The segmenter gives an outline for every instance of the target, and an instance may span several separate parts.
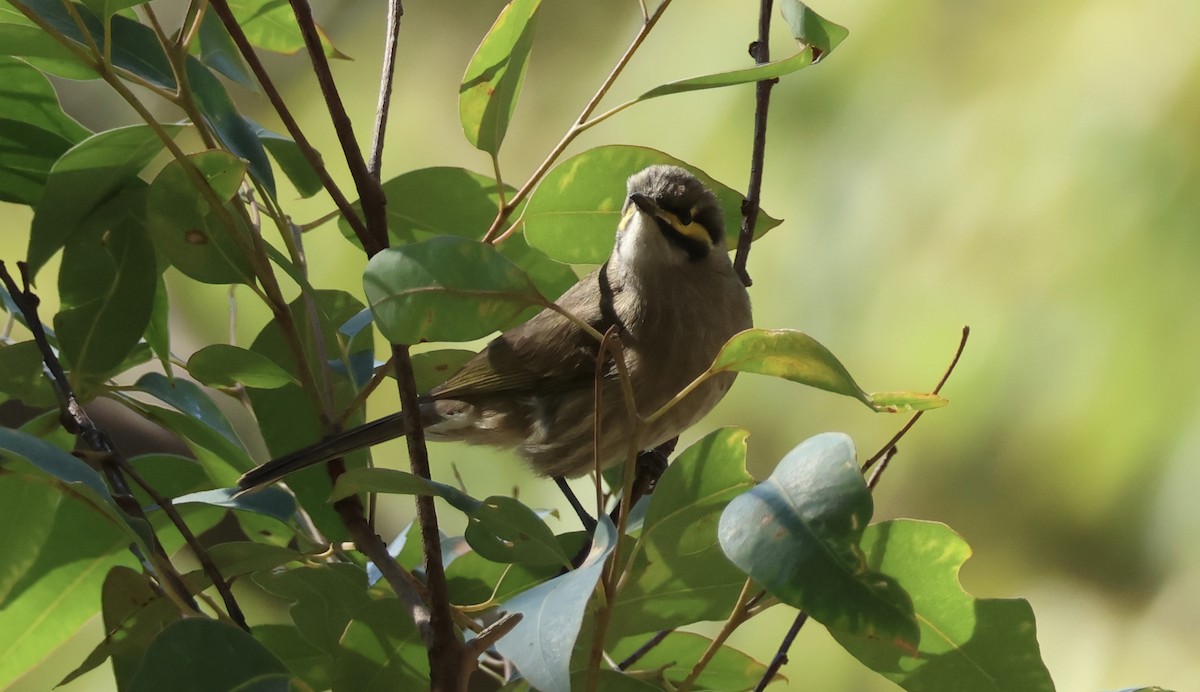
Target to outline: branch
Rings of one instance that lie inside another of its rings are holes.
[[[755,688],[755,692],[762,692],[773,679],[782,665],[788,661],[787,652],[801,629],[808,619],[808,614],[803,611],[799,611],[790,629],[781,642],[780,646],[764,674]]]
[[[753,142],[749,186],[741,207],[743,219],[734,262],[734,267],[745,286],[750,286],[752,281],[746,269],[746,265],[754,230],[760,209],[760,199],[765,153],[767,119],[771,88],[779,79],[775,78],[756,82],[756,100]],[[760,0],[759,31],[757,40],[750,45],[750,53],[758,65],[769,62],[769,34],[773,0]]]
[[[361,239],[369,257],[387,246],[386,211],[386,199],[378,181],[370,172],[355,138],[352,123],[344,107],[321,43],[317,27],[308,0],[289,0],[295,16],[335,132],[358,191],[366,225],[366,238]]]
[[[376,180],[380,180],[382,152],[393,86],[398,37],[403,10],[401,0],[390,0],[388,12],[388,30],[385,44],[379,95],[371,149],[368,165],[368,171]]]
[[[431,685],[434,690],[458,690],[465,681],[462,668],[464,649],[455,630],[441,552],[441,540],[433,496],[417,495],[415,500],[424,553],[424,566],[431,610],[430,635],[427,644],[431,673]],[[392,344],[394,366],[406,429],[406,441],[413,474],[427,480],[431,479],[428,450],[420,419],[419,404],[409,347],[401,344]]]
[[[408,608],[411,616],[425,640],[429,642],[430,612],[423,599],[422,586],[417,578],[400,566],[387,550],[387,547],[366,521],[361,503],[358,496],[351,496],[335,503],[334,507],[339,514],[358,550],[374,563],[397,596]]]

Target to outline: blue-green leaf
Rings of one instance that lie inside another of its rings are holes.
[[[870,569],[859,542],[873,511],[873,500],[856,464],[854,447],[849,437],[840,433],[826,433],[807,439],[788,454],[767,480],[732,501],[722,514],[719,526],[720,545],[729,559],[780,600],[805,611],[825,626],[863,636],[895,642],[899,646],[915,649],[920,638],[911,600],[896,580]]]

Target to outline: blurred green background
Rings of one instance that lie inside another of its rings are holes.
[[[750,258],[757,326],[802,329],[833,349],[867,390],[931,388],[946,367],[965,323],[973,329],[965,356],[944,392],[953,405],[928,415],[906,439],[877,492],[877,518],[904,516],[943,521],[961,533],[977,552],[962,571],[965,588],[981,597],[1027,597],[1035,610],[1043,656],[1060,690],[1067,692],[1157,684],[1179,690],[1200,689],[1200,519],[1193,496],[1200,490],[1200,369],[1196,356],[1200,342],[1200,4],[1192,0],[1060,0],[1052,3],[938,0],[814,2],[814,9],[851,29],[850,37],[823,64],[784,79],[773,92],[762,205],[786,223],[756,244]],[[456,93],[463,68],[503,3],[407,1],[384,176],[426,166],[455,165],[490,174],[490,161],[462,139]],[[562,0],[545,4],[526,85],[500,159],[506,179],[519,185],[566,129],[637,29],[637,4]],[[583,135],[567,154],[605,143],[641,144],[663,150],[742,190],[747,182],[754,89],[745,87],[664,98],[638,106]],[[824,430],[845,430],[869,456],[903,423],[902,417],[872,414],[855,402],[785,383],[745,375],[717,411],[688,435],[684,443],[721,424],[749,426],[751,471],[761,478],[800,440]],[[612,105],[665,81],[747,65],[758,3],[677,0],[605,103]],[[382,3],[322,2],[316,9],[336,45],[355,59],[334,65],[363,143],[368,141],[381,48]],[[793,646],[785,672],[793,689],[886,690],[897,688],[863,668],[811,622]],[[551,484],[536,480],[504,454],[438,445],[434,472],[448,478],[453,461],[477,497],[520,487],[522,500],[542,507],[559,503]],[[226,291],[175,278],[171,286],[180,353],[227,334]],[[304,58],[269,60],[292,106],[332,163],[338,154]],[[328,224],[308,236],[314,284],[358,291],[363,258]],[[60,83],[66,108],[94,130],[131,122],[131,113],[97,84]],[[733,644],[764,660],[771,656],[793,613],[778,607],[734,636]],[[27,690],[55,684],[102,635],[95,622],[76,643],[22,683]],[[28,210],[2,205],[2,255],[19,257],[27,240]],[[236,317],[240,343],[248,343],[268,316],[244,299]],[[302,223],[329,211],[320,195],[287,208]],[[384,502],[385,527],[407,523],[410,505],[392,498]],[[278,121],[256,95],[239,94],[254,117],[278,130]],[[772,55],[784,58],[794,46],[778,16]],[[71,689],[106,689],[102,672],[85,677]],[[391,444],[376,457],[403,463],[402,446]],[[376,414],[395,404],[388,391],[371,404]]]

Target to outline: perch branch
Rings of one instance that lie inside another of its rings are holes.
[[[760,210],[760,197],[764,166],[767,120],[771,89],[779,79],[773,78],[756,82],[756,101],[750,177],[746,196],[741,205],[742,223],[734,263],[734,267],[746,287],[752,284],[746,265],[754,230]],[[770,62],[769,37],[773,0],[761,0],[757,40],[750,44],[749,51],[758,66]]]

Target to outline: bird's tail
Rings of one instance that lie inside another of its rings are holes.
[[[249,492],[269,485],[298,470],[343,456],[350,452],[403,436],[406,430],[402,411],[367,423],[267,462],[242,475],[237,484],[239,492]]]

